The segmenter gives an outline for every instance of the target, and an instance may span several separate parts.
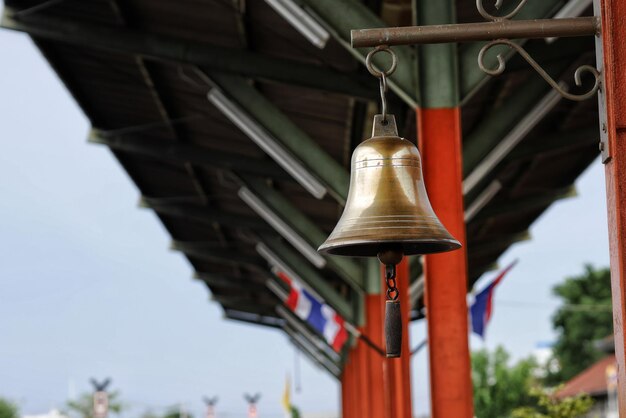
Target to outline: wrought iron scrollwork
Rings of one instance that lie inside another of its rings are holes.
[[[582,65],[575,71],[574,78],[575,84],[580,87],[582,84],[582,74],[586,72],[592,74],[595,80],[593,87],[588,92],[581,94],[573,94],[566,91],[519,45],[507,39],[499,39],[490,42],[483,46],[478,55],[478,64],[481,70],[486,73],[493,76],[502,74],[505,69],[505,62],[501,54],[497,54],[498,65],[494,68],[487,68],[484,61],[486,52],[493,47],[497,45],[505,45],[519,53],[521,57],[529,63],[545,81],[563,97],[570,100],[577,101],[583,101],[594,96],[600,87],[601,77],[597,69],[589,65]]]
[[[601,76],[597,69],[589,65],[582,65],[575,71],[574,78],[575,84],[580,87],[582,84],[582,73],[588,73],[592,74],[595,80],[593,87],[588,92],[581,94],[572,94],[563,89],[561,85],[556,81],[518,44],[508,39],[496,39],[484,45],[481,49],[478,55],[478,64],[480,69],[487,74],[494,76],[502,74],[505,69],[505,61],[501,53],[497,55],[498,66],[494,68],[488,68],[484,62],[487,51],[497,45],[504,45],[514,50],[535,69],[540,76],[554,89],[564,98],[575,101],[582,101],[593,97],[599,89],[601,84]],[[476,7],[481,16],[487,20],[495,22],[501,22],[512,18],[519,13],[528,0],[520,0],[519,4],[509,13],[503,16],[495,16],[487,12],[483,5],[483,0],[476,0]],[[504,0],[496,0],[494,7],[498,10],[501,9]]]
[[[493,21],[497,21],[508,20],[512,18],[519,13],[519,12],[524,6],[528,0],[521,0],[519,4],[515,8],[515,9],[506,15],[502,16],[496,16],[492,15],[486,11],[483,5],[483,0],[476,0],[476,6],[481,16],[487,20]],[[495,9],[500,10],[503,4],[503,0],[496,0],[495,5]]]

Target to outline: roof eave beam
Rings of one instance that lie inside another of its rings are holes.
[[[173,240],[170,246],[172,250],[181,252],[186,255],[195,258],[209,261],[216,260],[222,263],[241,264],[260,268],[264,261],[259,257],[255,256],[251,256],[243,254],[239,251],[228,250],[221,248],[209,242],[190,242]]]
[[[468,243],[468,253],[469,257],[481,255],[498,250],[504,247],[507,247],[519,242],[530,240],[532,235],[527,231],[524,232],[507,235],[500,237],[491,238],[481,243],[471,244],[473,243]]]
[[[543,208],[552,204],[559,200],[565,199],[577,196],[576,188],[573,185],[571,186],[546,192],[504,202],[487,207],[477,214],[474,219],[478,221],[496,217],[519,213],[520,209],[527,211]]]
[[[209,226],[217,224],[233,228],[251,228],[260,231],[273,231],[261,218],[220,211],[190,204],[168,202],[167,199],[141,197],[139,206],[151,209],[159,215],[171,216],[191,220]]]
[[[258,211],[259,216],[263,217],[272,226],[272,218],[277,219],[283,225],[273,225],[275,230],[294,246],[298,248],[298,242],[293,241],[298,238],[305,241],[304,245],[308,247],[308,252],[313,251],[326,264],[340,275],[346,283],[356,290],[362,290],[364,286],[363,281],[363,270],[361,265],[355,261],[348,258],[323,256],[317,253],[317,248],[327,239],[327,234],[323,231],[310,219],[296,208],[279,192],[258,179],[250,178],[241,178],[244,186],[238,194],[253,210]],[[255,205],[250,202],[250,198],[260,202]],[[245,192],[246,188],[252,195]],[[318,264],[318,268],[323,267]]]
[[[181,163],[189,163],[206,167],[240,171],[245,173],[274,178],[285,178],[286,172],[270,160],[263,160],[242,155],[207,149],[196,145],[177,143],[168,144],[161,141],[127,135],[119,136],[111,136],[93,127],[88,136],[88,143],[105,145],[114,151],[128,153],[150,157],[160,160]]]
[[[271,141],[278,144],[268,144],[270,138],[250,138],[254,141],[280,165],[288,171],[292,170],[291,166],[295,164],[304,166],[300,170],[304,169],[326,186],[326,191],[331,195],[341,204],[345,203],[347,196],[349,184],[349,174],[346,169],[324,150],[320,146],[317,142],[296,125],[274,104],[243,78],[236,76],[220,74],[210,74],[210,78],[228,95],[227,100],[232,99],[236,106],[246,113],[260,128],[266,131],[271,135]],[[289,155],[273,155],[268,151],[268,147],[277,145]]]
[[[34,15],[22,20],[16,18],[12,9],[5,6],[0,27],[27,33],[33,37],[46,39],[84,47],[129,54],[157,60],[196,65],[209,70],[240,75],[257,79],[263,79],[318,89],[357,97],[374,98],[376,93],[375,84],[369,80],[360,80],[358,75],[345,74],[331,69],[273,57],[238,49],[218,47],[208,44],[130,30],[121,28],[71,20],[45,15],[40,16]]]

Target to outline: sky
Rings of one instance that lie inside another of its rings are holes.
[[[112,389],[119,389],[130,410],[123,416],[136,417],[148,409],[159,413],[180,402],[198,418],[203,415],[202,395],[219,395],[217,410],[222,418],[245,417],[244,393],[262,392],[259,410],[260,418],[282,417],[280,403],[285,377],[293,372],[295,360],[301,364],[301,391],[292,398],[305,414],[340,410],[338,383],[303,357],[297,361],[294,349],[281,332],[225,320],[203,284],[192,279],[192,268],[180,254],[168,250],[170,238],[153,213],[137,207],[139,192],[106,147],[86,144],[89,122],[45,60],[26,36],[2,29],[0,39],[3,63],[0,67],[0,251],[0,395],[17,402],[23,414],[38,414],[63,405],[68,398],[89,390],[88,378],[113,377]],[[499,260],[501,268],[518,258],[519,263],[497,289],[493,316],[485,341],[471,336],[471,349],[505,347],[515,360],[531,355],[539,343],[554,341],[550,318],[558,304],[550,289],[565,278],[582,272],[584,263],[607,267],[609,260],[603,168],[598,160],[577,180],[579,196],[553,205],[530,229],[532,240],[512,246]],[[416,415],[428,411],[427,349],[412,358],[413,399]],[[416,346],[426,335],[426,324],[422,321],[411,325],[411,342]],[[481,278],[476,288],[485,287],[496,273],[492,272]]]

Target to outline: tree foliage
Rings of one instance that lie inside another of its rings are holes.
[[[165,418],[185,418],[183,417],[189,418],[193,418],[193,415],[188,412],[187,411],[184,415],[180,413],[182,412],[179,407],[175,407],[166,412],[166,414],[162,417]]]
[[[292,405],[291,406],[291,418],[300,418],[301,416],[301,415],[298,408]]]
[[[482,418],[499,418],[508,417],[515,408],[532,404],[532,398],[529,393],[533,382],[533,371],[536,366],[535,360],[531,358],[520,361],[513,366],[509,366],[509,355],[502,347],[498,347],[493,353],[483,350],[472,353],[472,377],[474,393],[474,400],[475,416]]]
[[[68,401],[66,405],[67,412],[71,417],[78,418],[93,418],[93,393],[82,393],[77,399]],[[119,415],[125,408],[119,399],[121,395],[116,391],[112,392],[109,392],[108,400],[109,406],[109,415]]]
[[[533,388],[530,393],[536,400],[536,406],[532,407],[524,407],[515,409],[512,414],[512,418],[574,418],[579,417],[586,413],[593,405],[593,401],[588,395],[581,395],[574,397],[570,397],[563,399],[557,399],[549,395],[546,391],[539,388]]]
[[[563,304],[554,315],[552,321],[558,336],[554,349],[554,356],[558,360],[560,367],[559,371],[548,376],[547,383],[553,384],[565,382],[582,371],[605,355],[595,347],[595,342],[613,333],[612,321],[610,275],[609,269],[596,269],[590,265],[586,265],[584,273],[578,276],[567,278],[564,283],[556,286],[553,290],[554,294],[562,300]]]
[[[17,406],[12,402],[6,399],[0,398],[0,418],[19,418],[19,414]]]

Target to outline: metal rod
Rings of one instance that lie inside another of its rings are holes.
[[[525,39],[555,37],[568,37],[597,35],[600,30],[600,21],[596,16],[563,19],[507,20],[489,22],[401,27],[366,29],[351,30],[351,44],[355,48],[385,45],[391,46],[398,45],[445,43],[482,41],[490,41],[503,38],[510,39]]]

